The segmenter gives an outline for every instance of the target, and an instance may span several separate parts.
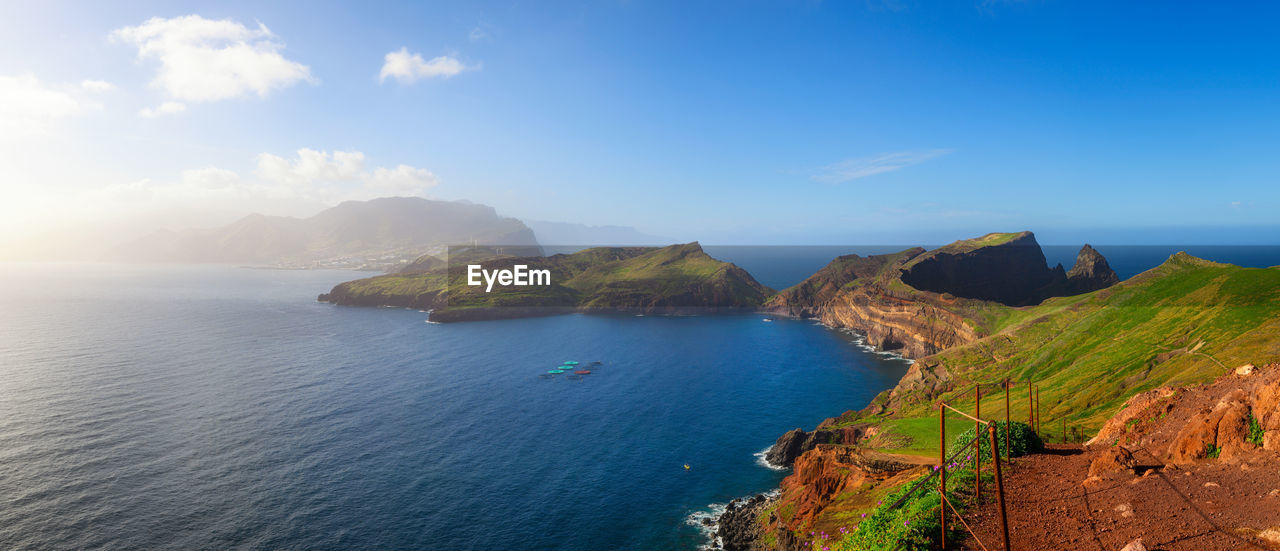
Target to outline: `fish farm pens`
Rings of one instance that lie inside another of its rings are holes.
[[[919,480],[895,502],[888,509],[895,509],[901,506],[913,495],[937,476],[940,499],[940,548],[947,549],[948,516],[954,517],[982,550],[997,549],[1010,550],[1010,538],[1003,480],[1003,464],[1010,461],[1010,429],[1011,391],[1015,383],[1008,379],[989,384],[975,383],[953,394],[950,400],[939,398],[938,403],[939,427],[939,464],[926,476]],[[948,466],[958,466],[963,464],[960,458],[971,452],[974,470],[973,505],[981,506],[983,463],[982,449],[985,445],[989,448],[991,456],[990,468],[994,481],[995,503],[998,507],[1001,535],[1001,547],[990,547],[977,536],[960,513],[946,493]],[[947,458],[946,418],[948,410],[974,422],[975,428],[974,437],[961,446],[953,447],[954,453]],[[1004,442],[1001,448],[996,422],[982,419],[981,408],[984,387],[1004,390]],[[1042,423],[1038,385],[1027,380],[1028,425],[1037,436],[1041,435]],[[1065,415],[1061,420],[1062,442],[1083,440],[1083,434],[1074,426],[1069,430]],[[967,397],[971,393],[974,400],[972,415],[951,404]]]

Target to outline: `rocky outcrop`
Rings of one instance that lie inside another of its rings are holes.
[[[861,440],[864,435],[864,429],[859,427],[825,428],[821,427],[811,432],[807,432],[800,428],[793,429],[780,437],[766,454],[765,458],[770,464],[787,467],[791,467],[800,455],[822,444],[841,444],[852,445]]]
[[[1014,305],[1032,304],[1039,301],[1041,290],[1053,283],[1057,274],[1047,266],[1042,250],[1031,232],[1022,232],[1011,236],[993,240],[993,234],[971,241],[992,243],[979,246],[968,246],[969,242],[960,242],[931,252],[918,258],[903,270],[901,280],[916,289]]]
[[[1060,265],[1050,268],[1034,235],[1026,231],[1016,234],[991,234],[977,239],[958,242],[920,256],[904,267],[901,278],[903,282],[917,289],[969,298],[992,301],[1014,306],[1036,304],[1049,297],[1079,294],[1103,288],[1119,282],[1118,277],[1101,254],[1086,244],[1077,255],[1077,261],[1069,273]]]
[[[896,484],[922,471],[925,467],[901,462],[889,456],[867,452],[851,446],[822,444],[804,453],[795,461],[792,474],[782,481],[779,511],[784,513],[769,520],[769,530],[778,537],[778,549],[799,549],[802,542],[788,537],[798,531],[820,530],[836,533],[843,521],[827,509],[836,497],[862,488],[866,485],[887,482]],[[873,501],[860,506],[867,508],[875,506]]]
[[[961,241],[930,251],[914,248],[891,254],[862,257],[855,255],[841,256],[801,283],[779,293],[766,304],[764,310],[780,315],[816,318],[828,326],[851,329],[865,336],[868,344],[884,350],[894,350],[909,358],[921,358],[953,347],[968,344],[988,335],[981,324],[982,310],[991,307],[990,300],[1012,306],[1037,303],[1048,297],[1084,293],[1114,284],[1119,280],[1101,255],[1089,245],[1083,247],[1071,272],[1047,266],[1041,249],[1030,231],[1013,234],[991,234],[975,239]]]
[[[761,517],[776,501],[776,497],[770,497],[763,494],[759,494],[748,499],[742,500],[734,499],[728,504],[725,511],[718,519],[716,534],[724,551],[752,551],[764,548],[760,538],[763,527]]]
[[[903,263],[926,252],[924,248],[916,247],[898,253],[863,257],[855,254],[838,257],[799,284],[780,292],[767,303],[764,309],[772,313],[797,317],[817,317],[819,308],[833,299],[845,288],[856,282],[868,283],[882,277],[887,268],[898,268]]]
[[[1065,294],[1071,295],[1089,292],[1111,286],[1119,282],[1118,276],[1103,256],[1089,245],[1085,244],[1078,254],[1074,265],[1071,270],[1066,273],[1067,282],[1065,288]]]
[[[1090,464],[1088,475],[1091,478],[1119,472],[1132,472],[1135,468],[1137,463],[1132,454],[1125,448],[1117,446],[1103,450],[1096,455]]]
[[[1215,460],[1234,461],[1252,454],[1260,447],[1264,450],[1280,450],[1280,365],[1270,364],[1243,375],[1231,371],[1209,384],[1174,389],[1162,388],[1134,395],[1085,446],[1095,450],[1114,449],[1117,445],[1146,450],[1162,462],[1170,464],[1184,464]]]
[[[1188,422],[1177,435],[1169,447],[1168,456],[1172,463],[1186,463],[1207,458],[1231,458],[1254,448],[1253,444],[1247,441],[1249,421],[1251,410],[1242,393],[1218,403],[1213,409],[1199,413]]]

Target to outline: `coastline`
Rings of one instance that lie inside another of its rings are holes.
[[[759,521],[759,516],[776,504],[782,493],[781,486],[746,497],[733,499],[726,503],[713,503],[688,515],[685,523],[699,529],[707,539],[706,543],[697,549],[711,551],[750,551],[763,535]],[[912,364],[915,360],[893,351],[881,350],[867,342],[866,334],[855,329],[843,327],[832,327],[815,319],[813,324],[852,337],[848,342],[863,352]],[[753,454],[756,464],[764,468],[775,471],[790,471],[793,467],[771,463],[766,456],[776,447],[776,442]],[[814,319],[795,316],[786,316],[796,320]]]

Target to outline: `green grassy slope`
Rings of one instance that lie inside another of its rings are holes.
[[[1161,386],[1204,382],[1244,363],[1274,361],[1280,354],[1280,268],[1254,269],[1210,262],[1179,253],[1161,265],[1113,287],[1083,295],[1050,299],[1037,306],[1005,309],[991,316],[992,335],[970,345],[950,349],[919,361],[919,369],[947,373],[952,377],[942,395],[966,411],[973,409],[972,395],[952,396],[974,382],[993,382],[1005,377],[1022,382],[1011,391],[1011,418],[1025,420],[1028,412],[1027,379],[1040,386],[1042,428],[1051,435],[1060,434],[1063,418],[1068,426],[1094,433],[1131,395]],[[924,387],[877,399],[890,405],[887,411],[871,415],[872,407],[841,422],[860,422],[895,419],[886,425],[885,442],[920,453],[936,453],[936,399],[940,389]],[[1000,393],[982,400],[983,417],[1004,415],[1004,395]]]

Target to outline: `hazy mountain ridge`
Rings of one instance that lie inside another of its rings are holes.
[[[362,201],[348,201],[306,218],[252,214],[224,227],[201,230],[159,231],[117,247],[108,254],[108,259],[135,262],[234,263],[292,267],[359,267],[375,269],[390,269],[409,262],[434,248],[442,249],[449,244],[487,244],[537,247],[537,243],[532,231],[522,222],[513,218],[500,217],[492,207],[462,202],[449,202],[410,197],[393,197]]]

